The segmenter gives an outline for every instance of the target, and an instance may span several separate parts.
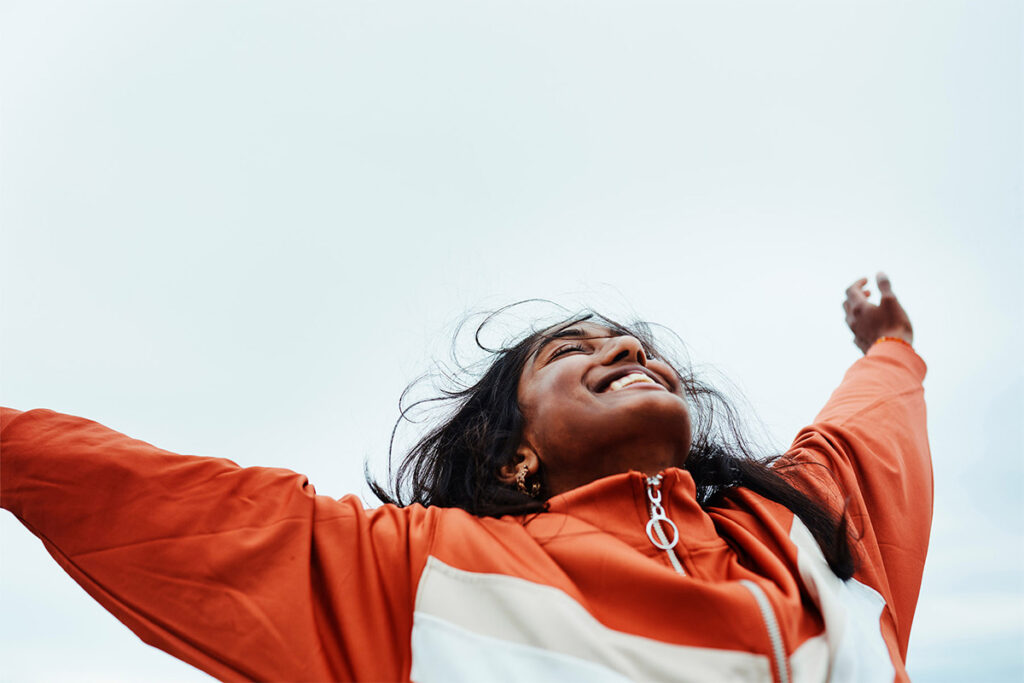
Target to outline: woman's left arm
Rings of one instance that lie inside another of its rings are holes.
[[[844,307],[856,344],[866,355],[852,365],[812,425],[800,432],[782,462],[811,465],[786,469],[814,494],[827,500],[836,511],[845,508],[855,535],[859,565],[854,577],[882,593],[894,618],[901,652],[904,656],[918,596],[932,519],[933,484],[923,385],[927,366],[912,348],[913,334],[909,319],[893,293],[887,277],[880,273],[878,280],[882,298],[878,306],[869,303],[863,287],[867,280],[859,280],[848,289]]]

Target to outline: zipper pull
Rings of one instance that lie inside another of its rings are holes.
[[[649,502],[650,512],[650,519],[646,526],[646,532],[651,542],[660,549],[669,551],[677,545],[679,538],[678,529],[672,520],[667,517],[661,502],[662,498],[660,488],[663,475],[659,474],[654,476],[648,476],[646,480],[646,491]],[[666,523],[671,528],[672,534],[671,542],[669,541],[662,527],[662,523]]]

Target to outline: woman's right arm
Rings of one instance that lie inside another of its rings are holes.
[[[423,509],[386,506],[367,512],[353,495],[339,501],[317,495],[302,475],[281,469],[242,468],[227,460],[172,454],[87,420],[44,410],[20,412],[3,408],[0,414],[0,502],[39,537],[58,563],[90,594],[145,641],[223,680],[324,680],[342,678],[397,680],[408,676],[413,582],[426,555],[427,519]]]

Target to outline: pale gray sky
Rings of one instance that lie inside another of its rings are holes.
[[[453,2],[16,2],[0,1],[2,301],[2,403],[20,408],[43,407],[83,415],[168,449],[300,470],[329,496],[361,491],[363,458],[382,468],[398,397],[406,383],[444,355],[451,330],[465,312],[538,296],[635,312],[673,328],[687,341],[695,362],[712,364],[740,386],[781,447],[812,417],[858,353],[843,322],[842,291],[853,279],[885,269],[915,324],[918,350],[931,367],[926,383],[937,495],[932,545],[910,647],[909,666],[915,682],[1020,680],[1024,673],[1024,546],[1022,320],[1022,153],[1021,4],[995,1],[811,2]],[[206,676],[142,643],[88,598],[9,514],[0,517],[0,680],[210,680]]]

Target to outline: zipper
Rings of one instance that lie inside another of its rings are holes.
[[[686,576],[684,569],[674,549],[679,539],[679,531],[675,524],[666,516],[665,511],[661,503],[662,498],[660,487],[662,479],[662,474],[646,477],[646,489],[650,518],[646,526],[646,532],[653,545],[666,552],[673,567],[681,575]],[[662,523],[668,524],[673,536],[670,541],[662,527]]]
[[[679,540],[679,532],[677,526],[666,515],[662,502],[661,483],[664,475],[646,476],[646,490],[650,518],[646,526],[646,533],[652,544],[666,553],[672,565],[681,576],[687,575],[674,549]],[[790,683],[790,674],[781,632],[773,607],[763,589],[756,583],[750,580],[739,581],[753,596],[757,604],[767,631],[776,668],[780,683]],[[662,524],[667,525],[671,532],[671,540],[666,534]]]
[[[751,580],[745,579],[740,581],[750,592],[756,600],[768,633],[779,677],[780,683],[789,683],[790,678],[784,645],[774,610],[767,596],[761,586]]]

